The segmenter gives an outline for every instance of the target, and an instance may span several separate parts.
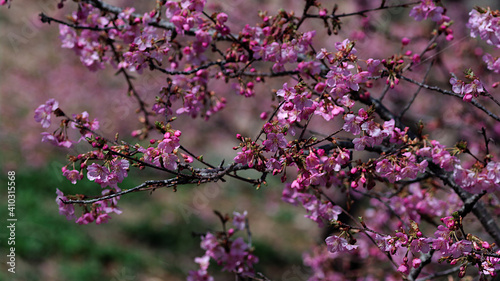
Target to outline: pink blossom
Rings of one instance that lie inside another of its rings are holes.
[[[466,26],[471,29],[470,35],[474,38],[478,36],[489,44],[500,48],[500,19],[493,14],[489,7],[483,12],[479,12],[478,10],[474,9],[469,13],[469,20]]]
[[[108,180],[111,182],[116,183],[114,184],[119,183],[123,181],[123,179],[127,177],[127,172],[129,168],[129,161],[124,159],[115,158],[110,162],[109,169],[109,173]]]
[[[248,147],[243,147],[241,152],[238,152],[236,157],[233,160],[236,162],[234,163],[239,163],[244,165],[248,164],[249,165],[253,165],[253,152],[252,150],[247,148]]]
[[[205,270],[201,269],[196,271],[192,270],[190,271],[188,276],[186,280],[189,281],[214,281],[214,278],[208,274],[209,273]]]
[[[357,116],[353,114],[347,114],[344,119],[345,121],[343,128],[346,132],[350,132],[354,135],[356,135],[360,134],[361,130],[361,129],[360,125],[363,120],[363,118],[359,116]]]
[[[451,245],[451,246],[449,250],[453,257],[453,258],[457,258],[461,256],[462,255],[468,255],[472,250],[472,244],[470,241],[466,240],[461,240]]]
[[[87,177],[90,181],[94,181],[97,183],[101,184],[102,188],[103,187],[107,186],[109,182],[108,182],[110,174],[108,168],[107,168],[96,163],[92,163],[91,165],[87,167]]]
[[[333,235],[326,238],[325,241],[327,245],[329,251],[333,253],[340,252],[350,252],[358,248],[358,245],[352,245],[348,243],[346,239],[335,235]]]
[[[59,207],[59,212],[61,215],[65,215],[68,220],[71,220],[75,218],[74,210],[74,206],[71,204],[66,204],[61,201],[68,201],[68,198],[58,189],[56,189],[56,195],[57,193],[56,202]]]
[[[394,249],[394,245],[390,243],[392,238],[391,236],[382,236],[376,233],[375,240],[377,242],[377,246],[383,251],[388,252]]]
[[[47,142],[55,146],[61,147],[70,148],[73,146],[73,142],[68,139],[63,135],[61,134],[57,134],[59,135],[55,136],[52,134],[47,132],[43,132],[42,134],[41,132],[42,138],[41,142]]]
[[[491,70],[496,73],[500,73],[500,59],[497,57],[493,57],[491,54],[487,53],[482,57],[484,62],[487,64],[487,68],[490,70]]]
[[[45,104],[41,105],[35,110],[35,114],[34,118],[36,122],[41,123],[42,127],[47,129],[50,125],[51,114],[58,108],[58,102],[53,99],[49,99]]]
[[[437,22],[441,21],[443,14],[444,10],[441,6],[436,6],[434,2],[431,0],[421,0],[421,1],[420,5],[415,6],[410,12],[410,16],[415,18],[416,21],[421,21],[425,19],[430,18],[434,21]]]
[[[267,135],[267,139],[262,143],[266,148],[268,151],[275,152],[279,149],[285,149],[288,143],[286,140],[284,136],[284,134],[280,133],[274,134],[276,133],[270,133],[268,134]]]
[[[80,224],[80,225],[92,223],[95,220],[92,214],[90,213],[86,213],[84,214],[76,220],[76,223]]]
[[[76,184],[77,180],[81,180],[83,178],[83,174],[79,174],[81,173],[77,170],[69,170],[65,167],[62,168],[63,172],[63,176],[64,176],[69,180],[70,180],[72,184]]]
[[[243,230],[245,227],[246,221],[247,211],[244,211],[242,215],[238,212],[233,212],[233,225],[239,230]]]
[[[107,223],[108,219],[112,218],[107,214],[105,213],[102,214],[99,214],[96,219],[96,224],[98,224]]]
[[[413,239],[413,240],[410,244],[410,248],[413,253],[419,253],[417,252],[427,253],[430,251],[430,247],[429,242],[433,241],[431,240],[433,239],[423,238],[416,238],[418,239]]]

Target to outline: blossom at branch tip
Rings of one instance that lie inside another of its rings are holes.
[[[267,150],[271,152],[275,152],[279,149],[285,149],[288,143],[285,138],[283,133],[276,133],[278,134],[273,133],[269,133],[268,135],[267,133],[267,138],[263,143]]]
[[[41,132],[42,138],[41,142],[47,142],[55,146],[61,147],[70,148],[73,146],[73,142],[68,139],[62,134],[54,135],[50,133],[46,132]]]
[[[77,180],[79,180],[83,179],[83,174],[82,174],[77,170],[70,170],[65,167],[62,168],[63,173],[63,177],[64,176],[69,180],[70,180],[72,184],[76,184]]]
[[[245,227],[247,212],[248,211],[244,211],[242,214],[238,212],[233,212],[233,225],[239,230],[243,230]]]
[[[434,21],[437,22],[441,21],[444,11],[443,7],[437,6],[435,4],[432,0],[421,0],[420,4],[412,8],[409,15],[414,18],[415,18],[416,21],[421,21],[425,19],[429,18]]]
[[[350,252],[358,248],[360,246],[351,244],[350,245],[346,239],[335,235],[333,235],[326,238],[325,241],[327,245],[329,251],[333,253],[340,252]]]
[[[39,106],[35,111],[35,113],[34,118],[36,122],[41,123],[42,127],[47,129],[50,125],[51,115],[58,107],[58,102],[54,99],[49,99],[46,103]]]
[[[500,18],[491,11],[489,7],[485,9],[480,8],[471,10],[469,14],[469,19],[467,25],[467,27],[471,29],[470,36],[474,38],[479,37],[487,43],[496,47],[500,49]]]
[[[487,53],[482,57],[482,58],[485,63],[487,64],[487,68],[490,70],[491,70],[496,73],[500,73],[500,59],[497,57],[493,57],[491,54]]]
[[[68,201],[68,197],[64,196],[63,192],[58,189],[56,189],[56,195],[57,193],[56,202],[57,203],[59,208],[59,212],[61,215],[65,215],[68,220],[71,220],[75,218],[75,216],[74,211],[75,213],[74,206],[71,204],[66,204],[61,201]]]

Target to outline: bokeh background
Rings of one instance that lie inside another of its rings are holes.
[[[107,224],[80,226],[58,214],[55,191],[58,187],[65,193],[85,193],[95,191],[99,186],[85,180],[74,186],[61,175],[61,167],[66,164],[66,155],[83,151],[84,145],[68,150],[58,149],[40,141],[42,129],[33,119],[34,109],[51,97],[57,99],[61,108],[68,113],[88,112],[101,121],[101,132],[111,137],[117,131],[126,141],[135,142],[129,132],[140,127],[135,111],[137,106],[133,99],[126,96],[126,82],[110,68],[95,73],[88,71],[71,51],[60,47],[57,24],[41,24],[38,14],[42,12],[61,20],[75,4],[68,0],[64,9],[58,11],[55,0],[14,0],[10,9],[0,7],[0,168],[1,172],[0,229],[0,280],[185,280],[188,272],[197,268],[193,258],[203,255],[197,234],[222,228],[213,210],[225,213],[248,210],[253,245],[260,260],[257,269],[273,280],[305,280],[308,270],[302,263],[301,254],[322,241],[322,234],[315,224],[304,217],[305,212],[280,201],[282,186],[279,178],[268,178],[268,185],[260,189],[233,180],[201,186],[181,186],[176,193],[166,189],[148,193],[129,194],[121,199],[122,215],[115,215]],[[255,136],[264,122],[257,118],[261,112],[271,110],[273,89],[278,89],[285,80],[278,80],[258,89],[259,99],[246,99],[228,91],[228,108],[209,122],[182,116],[173,125],[183,131],[182,143],[196,154],[203,154],[205,160],[216,164],[224,160],[231,161],[235,154],[231,147],[238,144],[234,134]],[[302,30],[318,29],[317,43],[332,50],[335,43],[348,37],[358,40],[357,47],[363,56],[373,55],[382,58],[398,51],[400,39],[405,36],[417,39],[429,28],[424,24],[419,28],[407,28],[409,9],[373,13],[375,32],[386,34],[385,39],[377,41],[363,29],[363,18],[348,18],[338,35],[326,36],[320,22],[303,25]],[[208,1],[208,11],[224,11],[230,16],[228,25],[234,30],[258,21],[257,11],[267,9],[272,15],[282,8],[301,14],[304,1]],[[16,171],[16,275],[8,274],[6,270],[7,233],[6,229],[7,205],[5,179],[8,171]],[[462,27],[472,5],[490,5],[495,8],[493,1],[443,1],[456,9],[450,11],[456,21],[455,37],[462,41],[468,32]],[[137,90],[144,99],[153,100],[165,78],[146,71],[135,80]],[[161,179],[164,175],[131,169],[129,177],[119,186],[129,188],[151,179]],[[111,0],[107,3],[124,7],[133,5],[142,13],[154,7],[156,1],[129,1]],[[375,1],[353,1],[341,4],[342,13],[378,5]],[[414,119],[426,118],[429,123],[449,122],[428,115],[410,116]],[[214,272],[217,280],[235,280],[233,275]],[[451,56],[470,51],[465,46],[458,50],[452,45],[450,51]],[[395,95],[386,99],[390,105],[397,106],[402,97]],[[457,61],[447,69],[461,69],[468,61]],[[450,104],[448,109],[452,115],[461,109]],[[227,87],[214,84],[216,90],[223,92]],[[435,80],[447,81],[443,72]],[[469,63],[478,58],[468,53]],[[402,1],[386,1],[397,4]],[[269,102],[263,108],[262,101]]]

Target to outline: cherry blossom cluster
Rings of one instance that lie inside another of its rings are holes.
[[[439,6],[436,6],[436,5],[433,0],[421,0],[420,4],[412,8],[410,12],[410,16],[415,18],[415,20],[420,21],[429,18],[434,21],[437,22],[441,21],[444,11],[443,7]]]
[[[486,92],[483,85],[481,81],[475,77],[470,75],[466,76],[472,81],[469,83],[467,83],[454,77],[450,78],[450,84],[452,85],[452,89],[454,93],[458,94],[463,97],[463,100],[467,102],[471,102],[472,98],[477,97],[482,94]]]
[[[59,128],[54,133],[42,132],[42,142],[47,142],[56,146],[69,148],[73,146],[74,144],[86,139],[87,137],[91,137],[91,132],[99,129],[99,123],[97,119],[90,121],[88,112],[84,112],[77,115],[73,114],[73,121],[67,120],[62,122]],[[64,114],[58,107],[59,103],[53,99],[49,99],[46,103],[41,105],[36,109],[34,118],[36,122],[41,124],[43,128],[49,128],[51,124],[51,117],[53,113],[56,116],[63,116]],[[81,136],[78,141],[72,141],[67,134],[67,129],[69,127],[80,132]]]
[[[446,11],[443,6],[436,5],[435,0],[421,0],[421,4],[412,8],[409,15],[417,21],[421,21],[426,19],[430,19],[438,24],[439,27],[438,30],[446,35],[446,40],[450,41],[454,39],[453,31],[450,27],[452,23],[451,19],[446,15]]]
[[[500,34],[499,17],[498,11],[493,11],[489,8],[482,8],[478,7],[472,10],[469,14],[469,18],[467,26],[471,31],[470,36],[474,38],[478,37],[485,41],[489,44],[494,46],[500,49]]]
[[[246,243],[242,237],[235,237],[236,232],[243,230],[248,227],[246,221],[247,211],[242,214],[234,211],[232,222],[235,227],[222,232],[213,233],[209,232],[201,236],[201,247],[205,252],[204,256],[195,258],[195,262],[199,264],[200,268],[199,270],[189,272],[188,281],[209,280],[215,280],[208,274],[208,268],[210,264],[210,260],[214,260],[218,265],[222,266],[222,270],[234,273],[241,277],[253,277],[255,273],[253,268],[254,264],[258,263],[258,258],[252,254],[253,250],[250,245]],[[225,224],[227,218],[224,217],[223,224]]]
[[[139,145],[132,148],[128,145],[111,142],[95,133],[99,128],[99,122],[95,119],[91,122],[87,112],[68,118],[58,107],[58,102],[51,98],[35,110],[35,120],[45,128],[50,127],[50,121],[53,114],[59,117],[66,117],[54,133],[42,132],[42,142],[49,142],[56,146],[70,147],[74,144],[83,140],[88,142],[95,150],[75,156],[70,156],[68,165],[62,167],[62,173],[73,185],[84,178],[85,171],[88,180],[93,181],[101,186],[103,196],[111,195],[122,190],[117,186],[127,177],[130,166],[129,160],[125,158],[123,153],[130,154],[131,149],[137,153],[142,153],[142,157],[138,159],[132,158],[137,166],[150,164],[164,169],[177,170],[177,164],[180,160],[177,155],[177,150],[180,146],[179,139],[181,132],[177,130],[172,130],[165,132],[161,140],[150,140],[150,146],[146,148]],[[87,224],[95,221],[98,224],[105,222],[110,218],[109,213],[122,213],[116,206],[120,196],[115,196],[111,199],[99,201],[92,204],[90,208],[85,205],[82,215],[75,221],[80,224]],[[61,213],[69,219],[75,219],[74,206],[64,201],[83,199],[80,195],[70,196],[64,196],[62,192],[57,190],[57,202]],[[79,141],[72,141],[67,129],[75,129],[80,135]],[[191,156],[179,153],[186,164],[193,161]]]
[[[65,114],[53,98],[36,108],[34,118],[45,130],[51,126],[54,116],[62,119],[56,131],[42,133],[42,141],[67,148],[83,140],[91,146],[88,152],[70,156],[61,173],[73,184],[85,178],[100,185],[101,196],[67,195],[56,189],[59,213],[80,224],[107,222],[111,213],[120,213],[116,202],[127,192],[177,186],[192,183],[201,184],[230,177],[260,186],[265,183],[268,174],[281,177],[283,183],[282,200],[305,209],[305,216],[321,227],[330,227],[323,244],[304,256],[304,263],[314,270],[311,280],[353,279],[349,263],[354,261],[392,263],[395,271],[389,273],[378,269],[368,273],[367,279],[398,280],[408,278],[424,266],[434,269],[439,267],[431,259],[459,266],[458,275],[463,278],[468,267],[477,267],[480,275],[495,275],[500,268],[499,249],[494,244],[476,236],[461,221],[471,211],[481,222],[484,229],[494,232],[488,223],[486,206],[495,208],[495,195],[500,185],[500,162],[490,150],[490,140],[484,132],[484,143],[477,144],[473,152],[461,144],[449,148],[423,132],[425,125],[406,124],[405,111],[414,105],[418,92],[406,101],[408,88],[399,86],[406,82],[462,99],[461,106],[475,106],[494,120],[500,120],[489,108],[478,104],[477,98],[488,94],[479,77],[467,69],[464,82],[454,76],[449,80],[453,93],[411,79],[406,73],[421,74],[419,66],[440,53],[428,54],[434,50],[439,36],[453,40],[452,23],[440,1],[423,0],[414,4],[409,15],[417,21],[430,19],[438,25],[426,47],[419,53],[404,49],[415,40],[404,37],[397,42],[401,52],[381,57],[358,58],[357,42],[346,39],[331,45],[331,49],[312,47],[318,31],[298,31],[304,20],[321,19],[329,32],[346,14],[336,14],[336,7],[331,14],[318,1],[307,1],[302,17],[283,10],[274,15],[264,11],[259,13],[260,22],[254,25],[247,24],[239,31],[228,26],[229,15],[219,11],[208,14],[205,0],[158,1],[156,8],[140,15],[132,8],[109,8],[94,1],[81,1],[66,23],[59,20],[62,48],[73,49],[84,65],[94,72],[109,64],[123,74],[145,117],[142,121],[146,128],[132,132],[142,142],[150,129],[158,134],[146,144],[130,144],[117,138],[113,140],[99,135],[99,122],[86,112],[71,117]],[[210,87],[216,82],[246,98],[261,96],[257,84],[276,77],[289,77],[275,93],[272,113],[262,113],[263,127],[255,139],[236,134],[239,144],[232,148],[237,152],[230,165],[212,165],[181,147],[181,131],[171,128],[178,114],[207,118],[227,107],[227,97]],[[228,217],[220,215],[224,231],[207,233],[201,236],[204,255],[195,259],[200,268],[189,273],[188,280],[213,280],[208,271],[210,260],[240,277],[254,277],[253,265],[258,261],[251,246],[235,233],[247,229],[246,213],[233,213],[233,229],[224,230]],[[472,38],[477,36],[498,47],[498,12],[478,8],[470,12],[469,26]],[[153,103],[144,102],[134,89],[129,71],[140,74],[146,71],[155,71],[166,76]],[[170,174],[168,179],[148,182],[127,190],[118,187],[134,166],[140,169],[150,168]],[[253,170],[262,175],[254,179],[239,177],[237,170]],[[484,59],[489,69],[497,72],[497,59],[487,54]],[[316,132],[309,126],[315,122],[329,125]],[[75,204],[80,204],[83,210],[80,216],[75,215]],[[194,168],[195,159],[207,168]],[[489,123],[483,122],[488,130],[495,127]],[[381,87],[385,89],[380,97],[376,93]],[[69,133],[70,129],[79,134],[76,138]],[[486,200],[480,200],[484,194],[492,195]],[[397,108],[403,101],[406,109]],[[395,91],[400,97],[390,96]]]
[[[166,132],[164,135],[162,140],[150,140],[150,144],[157,144],[157,147],[149,146],[148,148],[140,147],[138,149],[139,152],[143,153],[143,157],[140,159],[147,163],[152,164],[158,167],[162,167],[171,170],[177,170],[177,164],[179,160],[177,154],[177,150],[180,146],[179,142],[179,138],[181,135],[180,131],[176,130],[174,133]]]

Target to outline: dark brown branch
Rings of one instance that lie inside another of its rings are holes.
[[[456,97],[461,99],[464,98],[460,95],[450,91],[444,90],[436,86],[432,86],[422,83],[419,82],[407,77],[398,74],[398,78],[401,78],[409,82],[429,90],[435,91],[448,95]],[[472,99],[470,103],[487,114],[489,116],[494,119],[498,121],[500,121],[500,117],[491,112],[482,105],[482,104],[478,103],[476,99]]]
[[[59,20],[48,16],[43,13],[39,14],[41,22],[44,23],[50,24],[52,22],[57,22],[57,23],[65,25],[78,30],[86,30],[101,31],[115,29],[119,29],[119,27],[101,27],[93,26],[95,27],[89,26],[83,26],[70,23]]]
[[[464,216],[467,214],[466,211],[471,211],[478,219],[486,231],[493,239],[497,245],[500,245],[500,229],[491,213],[488,211],[483,203],[477,200],[481,197],[478,198],[466,191],[455,183],[453,179],[451,178],[451,174],[438,167],[438,166],[430,162],[428,168],[439,178],[447,185],[451,187],[464,203],[464,208],[465,209],[461,210]]]
[[[184,176],[163,180],[157,180],[147,181],[139,185],[132,188],[108,195],[86,200],[67,200],[62,202],[66,204],[89,204],[123,195],[128,193],[146,190],[153,188],[171,187],[188,184],[198,184],[218,181],[225,175],[229,175],[230,172],[249,169],[248,165],[236,164],[234,163],[224,168],[206,169],[192,169],[196,172],[192,175],[178,174]]]
[[[436,250],[432,249],[428,252],[430,253],[422,254],[420,257],[421,261],[422,261],[420,265],[416,268],[413,268],[408,276],[408,280],[413,281],[416,279],[424,267],[430,263],[432,259],[432,257],[435,251]]]
[[[413,2],[395,5],[385,6],[383,5],[376,8],[362,10],[357,12],[338,14],[340,15],[334,15],[336,14],[324,16],[307,14],[305,16],[309,18],[322,18],[320,19],[326,18],[330,18],[334,19],[343,17],[354,16],[364,16],[365,13],[381,10],[395,8],[399,8],[403,7],[404,8],[421,3],[420,1],[416,2]]]
[[[65,200],[67,201],[61,200],[64,204],[89,204],[105,200],[110,199],[129,193],[139,191],[144,188],[152,186],[161,187],[170,187],[175,186],[180,183],[180,179],[176,178],[171,178],[173,179],[161,180],[147,181],[135,187],[115,193],[108,195],[99,197],[94,199],[84,200]]]

